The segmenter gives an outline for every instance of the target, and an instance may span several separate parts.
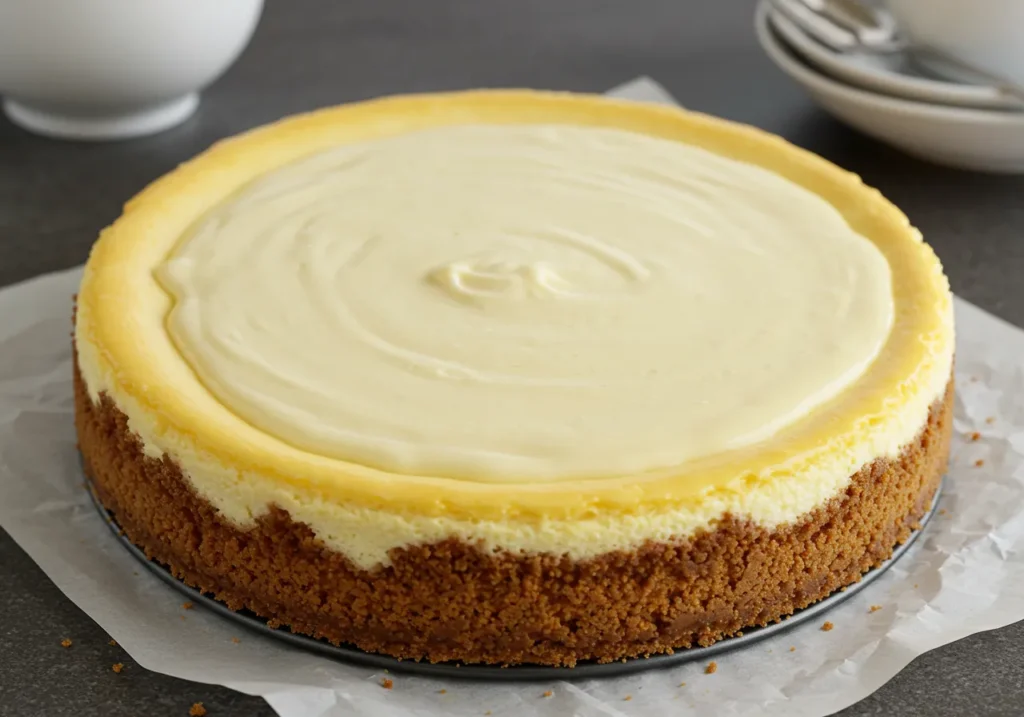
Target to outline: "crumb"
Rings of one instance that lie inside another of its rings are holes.
[[[389,690],[392,689],[394,684],[392,679],[386,678],[381,681],[381,686],[385,689]]]
[[[684,687],[686,686],[686,682],[681,682],[679,685],[679,687]]]
[[[202,702],[195,702],[191,707],[189,711],[190,717],[204,717],[207,715],[207,711]]]
[[[134,576],[138,576],[140,574],[135,570],[132,571]]]
[[[114,639],[110,639],[108,643],[110,646],[114,647],[118,646],[118,644]]]
[[[938,511],[938,514],[941,516],[945,516],[947,513],[946,509],[943,508]]]
[[[70,638],[66,638],[61,641],[61,646],[65,648],[69,648],[71,647],[73,643],[71,639]]]
[[[240,644],[241,640],[240,639],[236,637],[232,637],[231,640],[234,644]]]
[[[448,690],[444,689],[440,689],[439,691],[438,689],[438,694],[446,694]]]
[[[789,649],[790,652],[794,652],[796,651],[796,647],[795,646],[791,646]]]
[[[384,674],[389,674],[389,670],[387,669],[385,669],[383,670]]]
[[[121,673],[124,667],[123,663],[116,663],[112,665],[112,669],[114,673]]]
[[[884,608],[880,605],[871,605],[868,612],[872,613],[876,612]]]
[[[974,465],[977,467],[981,467],[985,464],[983,459],[979,459],[977,460],[976,460]]]
[[[632,700],[632,696],[630,695],[628,695],[623,698],[624,701],[630,701]]]
[[[991,416],[985,419],[986,424],[992,425],[995,421],[995,417]]]
[[[542,696],[545,698],[549,698],[553,695],[552,691],[549,690],[544,692]]]
[[[191,601],[187,601],[181,605],[181,608],[185,610],[191,610],[194,606],[192,602]]]
[[[713,661],[706,666],[705,673],[708,674],[713,674],[717,671],[718,665],[717,667],[717,662]]]
[[[914,589],[917,589],[919,586],[919,584],[914,584]]]
[[[980,440],[981,436],[982,435],[978,432],[972,432],[969,437],[971,441],[976,441]]]
[[[977,382],[979,379],[975,376],[971,376],[970,378],[970,382],[973,383]]]
[[[831,631],[834,627],[833,623],[829,622],[831,621],[826,621],[821,627],[822,632],[823,631]]]
[[[185,620],[185,616],[183,615],[179,615],[180,620],[184,621]]]
[[[489,710],[484,713],[485,717],[493,714],[492,713],[492,712],[493,711]]]

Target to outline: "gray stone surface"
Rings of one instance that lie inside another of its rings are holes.
[[[959,294],[1014,323],[1024,326],[1024,178],[989,176],[947,170],[912,160],[846,129],[822,114],[760,54],[751,32],[752,3],[748,0],[520,0],[511,3],[494,0],[269,0],[266,15],[250,48],[228,75],[207,92],[199,114],[187,124],[156,137],[117,144],[76,144],[36,138],[0,120],[0,286],[83,262],[98,230],[116,217],[123,202],[144,185],[218,139],[290,113],[381,94],[486,86],[521,86],[598,92],[643,73],[660,80],[688,107],[747,122],[778,133],[862,175],[904,209],[938,251]],[[61,595],[6,534],[0,533],[0,615],[0,715],[183,716],[194,701],[203,700],[212,717],[272,715],[265,703],[230,691],[153,674],[134,664],[92,621]],[[1024,714],[1024,623],[972,637],[922,656],[870,698],[840,713],[845,717],[865,715],[992,716]],[[58,645],[66,635],[75,641],[70,651]],[[113,662],[125,662],[123,674],[111,672]]]

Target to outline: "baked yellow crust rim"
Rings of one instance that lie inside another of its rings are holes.
[[[322,110],[285,120],[223,142],[151,185],[126,205],[123,216],[103,232],[92,253],[80,291],[76,337],[83,376],[94,400],[104,391],[122,408],[152,454],[189,452],[227,481],[258,477],[275,483],[283,493],[296,491],[319,498],[325,504],[472,520],[541,519],[571,520],[604,515],[693,510],[710,517],[734,510],[770,524],[801,514],[835,493],[861,466],[880,456],[893,456],[924,426],[930,405],[942,394],[950,373],[953,340],[951,296],[938,260],[901,212],[854,175],[762,131],[699,114],[596,97],[527,91],[481,91],[391,98]],[[869,371],[838,398],[765,443],[673,469],[609,479],[546,483],[492,484],[388,473],[303,452],[251,427],[214,400],[194,376],[169,339],[163,325],[171,302],[152,274],[194,222],[260,174],[332,146],[448,124],[533,122],[608,126],[694,144],[728,157],[765,167],[828,200],[852,227],[879,247],[892,268],[895,321],[889,339]]]

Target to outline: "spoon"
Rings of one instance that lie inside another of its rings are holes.
[[[855,0],[802,0],[803,4],[815,12],[831,20],[836,24],[855,34],[862,45],[884,46],[893,42],[897,32],[895,22],[891,15],[876,8],[865,5]]]

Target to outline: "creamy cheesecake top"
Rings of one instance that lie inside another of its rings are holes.
[[[590,97],[530,92],[480,92],[390,99],[314,112],[223,142],[146,189],[96,244],[82,284],[76,332],[79,366],[92,396],[108,395],[126,414],[150,455],[167,455],[181,464],[197,491],[241,524],[276,502],[362,566],[386,561],[387,549],[455,534],[506,548],[592,554],[649,539],[685,535],[730,511],[769,525],[785,522],[831,498],[857,469],[875,458],[894,455],[918,434],[950,378],[954,337],[948,284],[933,253],[899,211],[854,176],[763,132],[692,113]]]
[[[835,207],[803,187],[765,169],[690,145],[619,129],[550,124],[468,125],[442,127],[350,144],[316,154],[260,177],[202,218],[156,269],[173,302],[167,327],[176,346],[201,381],[225,407],[255,427],[302,450],[390,471],[490,482],[559,481],[645,472],[763,441],[856,382],[884,346],[893,322],[892,276],[881,250],[850,227]]]

